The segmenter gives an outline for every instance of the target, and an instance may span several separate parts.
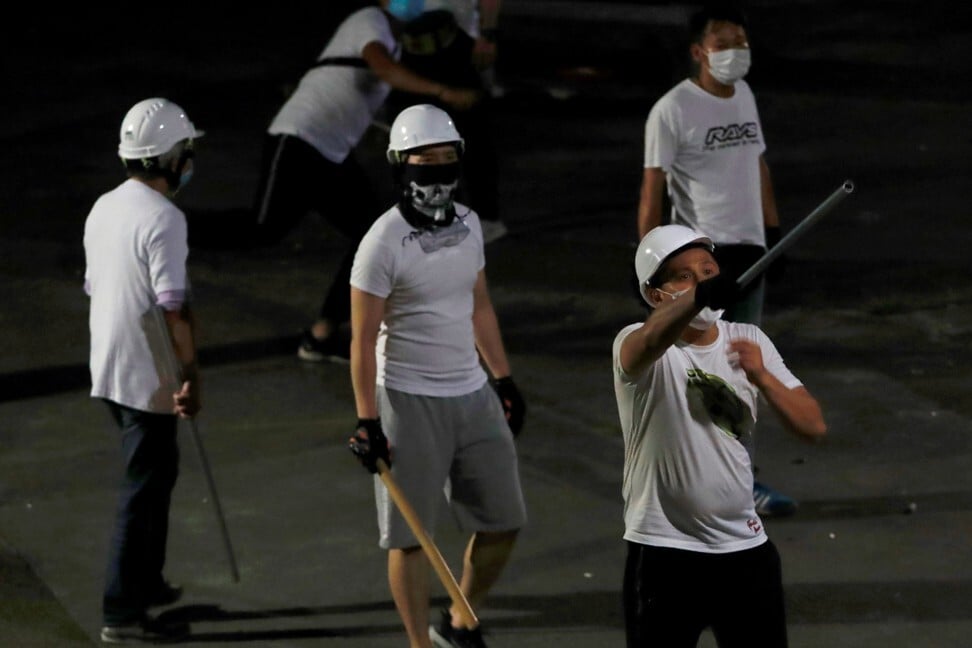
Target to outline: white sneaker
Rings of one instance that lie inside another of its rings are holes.
[[[508,229],[502,221],[496,220],[481,220],[482,231],[483,231],[484,244],[490,243],[504,236],[508,233]]]

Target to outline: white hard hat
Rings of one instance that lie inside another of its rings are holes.
[[[638,245],[635,260],[635,268],[641,294],[645,300],[651,305],[648,295],[648,283],[666,260],[676,252],[689,245],[696,244],[705,246],[711,253],[715,248],[711,239],[686,226],[674,224],[657,227],[648,232]]]
[[[465,142],[457,130],[450,116],[440,108],[429,104],[417,104],[409,107],[400,112],[391,126],[387,158],[393,165],[401,162],[400,153],[418,148],[437,144],[452,143],[457,144],[461,153]]]
[[[137,159],[157,157],[169,151],[181,140],[199,138],[205,133],[196,129],[181,107],[163,98],[150,98],[139,102],[132,107],[124,117],[120,131],[119,156],[124,159]]]

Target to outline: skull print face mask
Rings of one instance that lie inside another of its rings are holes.
[[[453,205],[460,173],[460,164],[456,162],[444,164],[405,164],[402,174],[402,183],[404,191],[404,197],[416,211],[430,219],[432,225],[448,225],[455,216]]]

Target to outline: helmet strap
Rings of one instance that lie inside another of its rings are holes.
[[[150,175],[157,175],[161,173],[159,169],[159,157],[150,157],[148,158],[134,158],[132,159],[120,158],[126,170],[133,174]]]

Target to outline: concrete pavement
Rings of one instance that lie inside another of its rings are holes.
[[[754,78],[785,228],[793,226],[847,176],[859,189],[794,249],[784,282],[771,288],[764,327],[824,408],[831,432],[828,441],[811,447],[785,435],[765,412],[757,446],[762,479],[801,501],[796,517],[766,523],[783,557],[792,646],[968,646],[972,611],[972,400],[968,399],[970,298],[968,248],[968,94],[942,80],[969,73],[964,58],[929,56],[932,44],[949,53],[970,42],[967,26],[948,19],[947,3],[928,3],[922,20],[911,19],[905,3],[837,12],[840,3],[805,2],[780,9],[763,2],[751,8],[766,67]],[[176,39],[176,51],[150,44],[128,58],[95,41],[75,50],[70,29],[49,48],[75,52],[62,63],[84,84],[80,98],[50,80],[67,70],[45,66],[39,49],[21,51],[22,98],[1,132],[10,155],[4,159],[0,335],[0,646],[74,646],[97,642],[102,574],[118,467],[114,432],[104,411],[87,397],[87,302],[81,290],[80,229],[92,199],[121,180],[113,154],[118,118],[142,95],[172,93],[208,133],[197,176],[180,200],[190,214],[245,205],[255,181],[262,126],[278,99],[271,90],[303,47],[296,36],[269,51],[257,49],[259,17],[244,13],[231,36],[208,14]],[[513,234],[488,247],[487,270],[504,335],[530,409],[519,449],[531,518],[508,570],[481,615],[493,647],[623,645],[619,598],[623,558],[620,491],[621,449],[610,377],[610,343],[618,328],[643,316],[628,287],[643,119],[668,74],[632,76],[634,68],[604,55],[606,40],[593,38],[577,48],[543,52],[521,76],[506,68],[509,95],[496,107],[502,158],[501,196]],[[182,436],[183,470],[174,498],[168,574],[187,588],[186,598],[165,613],[192,621],[191,645],[338,646],[356,648],[405,644],[385,583],[384,554],[377,548],[370,480],[343,446],[354,415],[346,366],[301,364],[294,356],[297,330],[312,316],[345,242],[318,219],[308,218],[284,243],[262,252],[194,249],[190,266],[199,307],[206,405],[199,422],[239,562],[241,581],[232,583],[201,470],[188,434]],[[550,5],[549,30],[575,34],[578,13],[552,11],[563,3],[530,2],[511,16],[509,51],[527,56],[530,23]],[[643,55],[638,33],[667,28],[616,22],[624,2],[586,34],[614,34],[623,54]],[[455,568],[462,538],[446,523],[435,537]],[[382,134],[375,130],[358,152],[366,162],[380,160]],[[571,74],[586,55],[599,75]]]

